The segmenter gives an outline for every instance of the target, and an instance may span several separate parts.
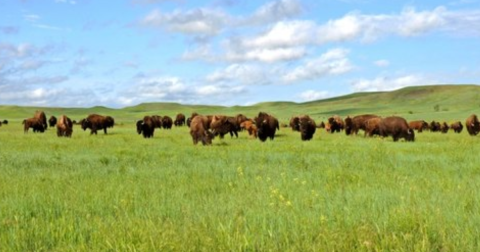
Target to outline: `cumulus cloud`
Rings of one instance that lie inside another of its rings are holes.
[[[241,23],[252,25],[263,25],[267,23],[270,23],[285,19],[294,17],[302,13],[302,6],[299,0],[280,0],[270,2],[260,7],[250,16],[241,21]]]
[[[259,85],[270,84],[270,80],[267,75],[267,71],[260,66],[251,65],[245,64],[232,64],[226,68],[221,70],[216,71],[206,77],[206,80],[211,83],[238,83],[242,85]]]
[[[439,82],[431,78],[418,74],[410,74],[408,75],[392,77],[381,76],[374,79],[363,79],[357,80],[352,82],[351,85],[355,92],[374,91],[390,91],[398,89],[409,86],[416,86],[425,85],[438,84]]]
[[[164,29],[168,31],[185,34],[186,35],[209,36],[213,36],[219,33],[229,21],[229,16],[221,10],[215,9],[199,8],[194,10],[184,11],[177,10],[171,13],[164,13],[157,9],[151,12],[140,21],[140,25],[146,27]]]
[[[388,67],[390,64],[391,63],[387,60],[378,60],[374,62],[375,65],[379,67]]]
[[[311,80],[320,78],[325,76],[334,75],[338,75],[346,73],[353,70],[354,66],[352,65],[347,57],[349,51],[344,49],[337,48],[328,51],[319,57],[313,59],[309,59],[302,65],[285,74],[282,78],[284,82],[291,83],[304,80]]]

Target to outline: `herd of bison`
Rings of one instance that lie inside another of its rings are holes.
[[[446,133],[451,130],[459,134],[463,129],[462,123],[458,121],[449,125],[445,122],[441,123],[433,121],[431,123],[421,120],[407,122],[404,118],[396,116],[382,117],[371,114],[360,115],[352,117],[348,116],[343,119],[338,116],[331,116],[327,121],[316,124],[314,120],[307,115],[294,116],[290,120],[289,125],[285,124],[280,125],[278,119],[271,115],[260,111],[255,118],[250,119],[240,113],[236,116],[214,115],[201,115],[194,113],[188,118],[183,114],[177,114],[175,120],[168,116],[147,116],[136,122],[136,129],[138,134],[142,134],[144,138],[152,138],[156,128],[172,129],[172,125],[179,126],[187,125],[190,129],[190,134],[194,144],[200,142],[204,145],[210,145],[216,136],[222,138],[227,134],[238,137],[238,132],[244,130],[253,138],[258,138],[263,142],[269,139],[273,140],[276,132],[281,126],[290,127],[294,131],[298,131],[303,141],[311,140],[317,129],[322,128],[331,133],[345,131],[346,135],[356,135],[360,130],[364,131],[365,136],[371,137],[375,135],[382,137],[392,137],[395,142],[402,138],[406,141],[414,141],[415,137],[414,131],[421,132],[425,130]],[[34,132],[43,132],[49,127],[56,127],[58,137],[71,137],[73,132],[73,124],[79,124],[83,130],[90,129],[92,134],[97,134],[97,130],[103,130],[107,135],[107,129],[114,127],[115,122],[113,117],[93,114],[77,122],[64,115],[58,118],[51,116],[48,121],[44,111],[36,111],[33,117],[23,120],[25,134],[32,128]],[[476,136],[480,131],[480,123],[476,115],[472,114],[465,120],[465,126],[470,136]],[[8,120],[3,120],[0,124],[8,124]]]

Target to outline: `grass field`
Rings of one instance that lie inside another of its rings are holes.
[[[311,142],[301,142],[299,134],[283,127],[275,140],[264,143],[250,138],[243,131],[238,139],[215,139],[212,147],[193,146],[186,127],[157,131],[154,139],[145,139],[136,134],[133,122],[117,126],[107,135],[91,136],[75,125],[72,139],[57,138],[53,129],[41,134],[24,134],[20,124],[0,127],[0,251],[478,251],[480,230],[479,188],[480,164],[480,137],[469,137],[466,131],[460,134],[418,133],[415,143],[395,142],[390,139],[351,137],[319,131]]]
[[[456,93],[467,105],[443,95],[453,90],[408,89],[395,93],[355,95],[346,98],[302,104],[286,103],[270,103],[247,107],[180,106],[175,104],[147,104],[116,110],[105,108],[76,109],[46,108],[47,117],[64,113],[77,120],[93,112],[114,116],[118,124],[105,135],[92,136],[75,124],[72,139],[58,138],[52,128],[43,134],[23,133],[21,118],[31,117],[36,108],[0,106],[0,119],[9,118],[11,123],[0,127],[0,251],[443,251],[480,251],[480,137],[471,137],[464,130],[461,134],[417,133],[415,142],[394,142],[390,139],[370,138],[340,134],[328,134],[319,129],[311,142],[301,142],[299,133],[283,127],[273,141],[261,142],[242,132],[238,139],[215,139],[212,146],[194,146],[186,127],[155,131],[154,139],[145,139],[135,132],[134,120],[148,114],[173,115],[178,112],[222,113],[232,115],[241,112],[253,117],[260,110],[274,113],[284,122],[292,115],[307,113],[318,121],[334,111],[341,115],[375,111],[383,115],[397,113],[409,119],[463,120],[478,109],[474,100],[478,87],[466,86],[464,91]],[[394,98],[403,95],[411,98],[429,92],[437,95],[427,96],[424,104],[420,99],[396,103]],[[367,107],[369,99],[378,101],[377,107]],[[434,112],[432,104],[440,104],[440,109]]]

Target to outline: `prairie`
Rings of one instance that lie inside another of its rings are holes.
[[[416,142],[394,142],[390,139],[370,138],[341,134],[328,134],[320,128],[311,141],[301,142],[299,133],[282,127],[274,141],[261,142],[242,132],[238,138],[214,139],[212,146],[193,146],[187,127],[175,127],[171,130],[156,130],[154,139],[145,139],[135,132],[134,120],[146,114],[174,115],[174,111],[210,113],[217,110],[226,114],[244,113],[251,117],[260,110],[275,113],[284,121],[293,114],[318,112],[312,117],[319,122],[323,116],[341,110],[330,104],[330,111],[321,105],[281,103],[260,105],[255,107],[174,107],[161,109],[162,104],[153,104],[116,110],[104,108],[101,112],[113,115],[118,123],[108,134],[91,135],[75,124],[72,139],[57,138],[53,128],[42,134],[23,133],[21,118],[32,115],[35,109],[22,107],[1,107],[0,112],[1,120],[6,113],[12,122],[0,128],[0,250],[5,251],[479,251],[480,199],[478,195],[480,188],[480,136],[470,137],[465,130],[460,134],[423,132],[416,135]],[[418,112],[407,113],[412,108],[393,104],[381,112],[385,114],[398,109],[407,118],[421,117],[427,119],[462,120],[476,110],[476,106],[434,111],[431,105],[418,106]],[[47,116],[65,113],[76,120],[97,109],[82,109],[45,108]],[[454,102],[440,106],[453,108]]]

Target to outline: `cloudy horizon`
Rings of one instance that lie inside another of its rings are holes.
[[[218,0],[189,2],[180,0],[128,0],[116,2],[80,0],[7,0],[0,12],[0,105],[79,107],[103,106],[118,108],[149,102],[175,102],[183,104],[197,104],[231,106],[273,101],[303,102],[368,91],[389,91],[410,86],[438,84],[480,84],[480,52],[478,48],[480,36],[480,1],[411,1],[407,4],[374,0],[352,0],[316,1],[310,0],[238,1]]]

